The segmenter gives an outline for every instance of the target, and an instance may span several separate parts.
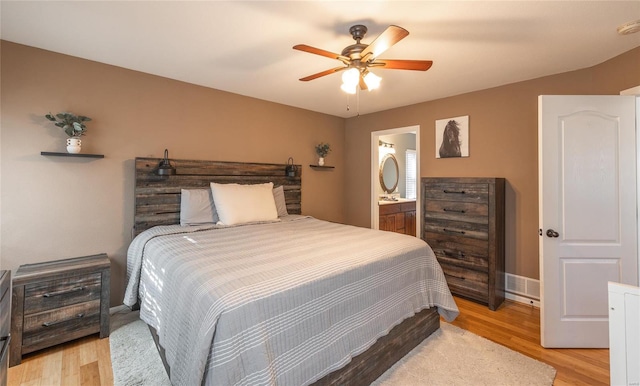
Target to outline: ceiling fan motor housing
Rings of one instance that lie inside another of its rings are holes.
[[[361,54],[360,54],[367,46],[366,44],[362,44],[358,43],[346,47],[342,52],[342,56],[344,56],[348,57],[353,61],[360,60],[361,56]]]
[[[355,40],[356,40],[358,44],[360,41],[365,35],[368,30],[365,25],[355,25],[351,27],[350,27],[349,31],[353,38]]]

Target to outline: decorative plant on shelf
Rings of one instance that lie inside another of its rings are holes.
[[[91,121],[91,118],[84,116],[78,116],[72,113],[67,112],[64,112],[54,115],[50,113],[45,115],[48,120],[54,122],[55,126],[62,128],[69,137],[78,137],[84,135],[87,129],[84,122]]]
[[[317,154],[319,158],[318,163],[319,166],[324,166],[324,159],[331,150],[330,145],[331,144],[325,143],[321,143],[317,145],[316,145],[315,149]]]
[[[68,136],[67,143],[67,152],[72,153],[80,153],[81,149],[81,141],[79,137],[85,134],[87,129],[84,122],[91,121],[91,118],[84,116],[78,116],[72,113],[65,112],[54,115],[50,113],[45,115],[45,118],[50,121],[54,122],[55,126],[62,128]]]
[[[318,156],[322,158],[326,157],[331,150],[330,145],[331,144],[325,143],[321,143],[317,145],[316,145],[315,149]]]

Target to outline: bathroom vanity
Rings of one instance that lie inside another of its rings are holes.
[[[416,202],[413,200],[402,200],[398,201],[379,201],[379,230],[389,231],[416,236]]]

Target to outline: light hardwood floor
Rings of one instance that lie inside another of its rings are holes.
[[[554,385],[609,385],[609,351],[605,349],[545,349],[540,346],[540,316],[539,309],[507,300],[495,313],[486,307],[460,298],[455,299],[462,313],[452,324],[553,366],[558,371]],[[30,386],[113,385],[113,380],[108,339],[100,339],[95,335],[26,356],[20,365],[10,368],[8,374],[8,386],[28,385]]]

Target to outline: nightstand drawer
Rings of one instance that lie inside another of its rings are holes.
[[[97,299],[100,299],[101,291],[101,273],[97,273],[77,276],[56,280],[47,281],[25,285],[25,315],[31,314]]]
[[[5,386],[7,383],[8,355],[9,351],[9,347],[11,336],[0,338],[0,386]]]
[[[0,270],[0,386],[6,386],[7,382],[7,375],[9,351],[11,337],[9,333],[10,331],[10,293],[11,271],[4,270]]]
[[[10,289],[11,278],[10,277],[10,271],[2,270],[4,271],[0,271],[0,339],[7,337],[10,333],[10,303],[11,297],[9,289]]]
[[[76,334],[82,336],[100,331],[100,299],[30,315],[24,317],[23,344],[23,353],[34,351],[46,347],[73,339]]]

